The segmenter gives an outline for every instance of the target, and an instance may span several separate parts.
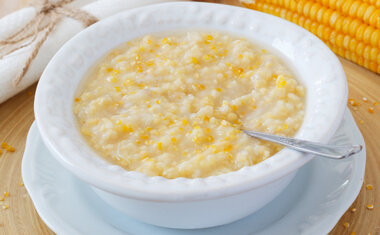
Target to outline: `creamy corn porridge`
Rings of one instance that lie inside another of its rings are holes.
[[[130,170],[142,172],[149,176],[162,176],[168,178],[185,177],[190,178],[205,177],[229,172],[258,163],[268,158],[281,149],[278,145],[255,139],[244,134],[240,129],[256,130],[286,136],[293,136],[303,121],[305,88],[296,80],[289,69],[275,56],[244,39],[220,33],[189,32],[166,37],[148,35],[134,40],[112,51],[89,72],[87,81],[74,103],[74,111],[79,121],[80,130],[92,146],[106,158]]]

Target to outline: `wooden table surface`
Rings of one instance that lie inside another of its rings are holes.
[[[366,234],[380,235],[380,138],[380,105],[373,105],[373,101],[380,103],[380,76],[344,59],[340,59],[347,76],[349,87],[349,96],[362,104],[355,108],[348,105],[365,139],[367,150],[367,160],[364,184],[358,197],[351,207],[342,217],[330,234],[336,235],[347,234],[368,235]],[[0,234],[54,234],[39,217],[22,183],[21,172],[21,164],[27,132],[34,119],[33,108],[34,93],[36,86],[35,84],[23,92],[0,105],[0,142],[4,141],[15,147],[16,151],[12,153],[6,152],[0,155],[0,194],[5,200],[0,202]],[[0,17],[27,4],[28,0],[0,0]],[[231,4],[237,4],[237,0],[226,0],[224,1],[215,1]],[[374,204],[374,210],[366,209],[368,204]],[[373,190],[366,189],[367,184],[373,184]],[[374,113],[367,112],[369,107],[374,107]],[[10,192],[8,197],[2,196],[3,192]],[[342,224],[346,222],[351,225],[347,228]],[[9,209],[3,209],[2,205],[8,205]],[[368,102],[363,102],[363,97],[367,98]],[[355,213],[350,210],[356,208]]]

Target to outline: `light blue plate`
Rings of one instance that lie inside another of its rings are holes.
[[[243,219],[231,224],[206,229],[194,230],[183,230],[162,228],[142,223],[130,218],[108,206],[94,193],[89,185],[81,181],[66,170],[55,160],[44,146],[35,122],[30,129],[22,164],[22,177],[39,215],[52,230],[59,234],[89,234],[93,235],[128,234],[152,234],[159,235],[163,234],[176,235],[196,234],[203,235],[215,234],[219,235],[242,234],[287,234],[327,234],[335,225],[357,196],[363,183],[366,157],[365,149],[360,153],[348,159],[340,160],[333,160],[317,157],[300,169],[294,179],[282,194],[281,194],[269,204],[257,212]],[[331,142],[335,144],[343,144],[352,143],[364,145],[364,140],[349,111],[347,109],[344,121]]]

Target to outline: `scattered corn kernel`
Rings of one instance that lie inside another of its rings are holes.
[[[372,204],[368,204],[367,207],[367,209],[372,210],[374,207],[374,205]]]
[[[4,198],[0,196],[0,201],[4,201]]]
[[[374,113],[374,109],[375,108],[371,107],[369,108],[368,109],[369,114],[370,113]]]
[[[373,189],[373,185],[369,184],[366,185],[367,190],[372,190]]]
[[[7,192],[5,192],[2,194],[6,197],[9,197],[9,192],[5,191]]]
[[[352,212],[356,212],[357,209],[356,208],[352,208],[351,211]]]
[[[9,208],[9,206],[8,205],[4,205],[1,207],[5,210]]]
[[[15,150],[15,148],[5,142],[2,142],[1,147],[2,148],[4,149],[8,152],[14,152]]]
[[[351,225],[347,222],[344,222],[343,225],[346,229],[347,228]]]
[[[363,120],[359,120],[359,121],[362,125],[364,122]]]
[[[362,98],[363,102],[367,102],[369,100],[365,97]]]
[[[19,184],[20,187],[24,186],[24,184],[25,183],[21,182]]]

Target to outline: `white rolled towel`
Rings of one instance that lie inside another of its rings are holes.
[[[32,62],[27,72],[21,81],[17,86],[13,85],[12,81],[22,70],[28,57],[32,52],[34,44],[18,50],[6,56],[0,60],[0,103],[1,103],[23,90],[38,80],[48,62],[63,44],[84,28],[83,23],[73,19],[65,17],[58,23],[53,31],[41,47],[36,57]],[[100,19],[103,19],[114,14],[125,10],[150,4],[173,1],[174,0],[100,0],[88,4],[79,8]],[[33,7],[27,7],[6,16],[0,19],[0,40],[5,39],[22,28],[36,16],[37,10]],[[68,6],[77,7],[90,0],[78,0]]]

